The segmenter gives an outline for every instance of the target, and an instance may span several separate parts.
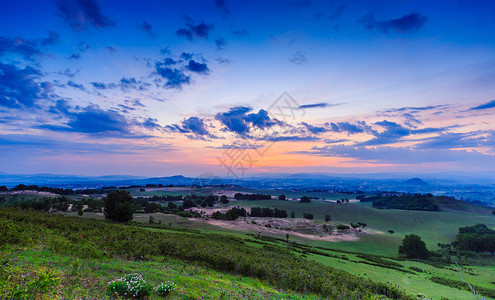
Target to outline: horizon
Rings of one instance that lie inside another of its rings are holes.
[[[0,7],[0,138],[1,172],[9,174],[53,174],[73,176],[170,176],[178,174],[192,178],[204,173],[247,179],[258,174],[297,173],[362,174],[394,173],[427,174],[444,173],[487,176],[495,170],[495,21],[495,3],[470,1],[450,2],[407,1],[348,2],[304,1],[243,2],[222,0],[168,2],[154,1],[138,2],[55,0],[35,3],[29,1],[1,2]]]

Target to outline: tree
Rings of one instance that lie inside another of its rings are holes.
[[[295,218],[295,213],[293,210],[291,213],[291,218]]]
[[[154,218],[151,214],[149,217],[149,219],[148,223],[150,224],[154,224]]]
[[[286,196],[282,194],[283,195],[279,195],[278,199],[281,200],[285,201],[286,200]]]
[[[105,218],[108,219],[119,222],[127,222],[133,219],[133,215],[134,211],[132,195],[128,191],[122,190],[117,190],[109,193],[104,200],[104,210]]]
[[[227,195],[221,195],[220,198],[220,202],[222,202],[224,204],[228,204],[229,202],[229,201],[226,196]]]
[[[302,198],[301,196],[300,202],[303,203],[310,203],[311,201],[311,199],[307,196],[303,196]]]
[[[408,257],[406,258],[427,259],[428,257],[429,251],[427,250],[425,242],[421,240],[419,236],[414,234],[406,235],[402,242],[402,244],[399,248],[399,254]]]
[[[314,218],[313,214],[309,213],[303,213],[303,217],[307,219],[313,219]]]
[[[331,216],[327,214],[326,216],[325,214],[325,222],[327,222],[331,221]]]

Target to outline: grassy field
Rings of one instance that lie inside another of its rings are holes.
[[[310,204],[296,201],[265,200],[259,201],[235,201],[231,199],[229,206],[277,208],[296,213],[296,218],[301,218],[303,213],[312,213],[315,218],[312,223],[333,225],[365,222],[371,233],[355,233],[359,240],[332,242],[308,239],[290,234],[291,245],[285,242],[285,232],[260,234],[255,230],[246,231],[242,229],[220,227],[204,222],[161,213],[145,214],[135,214],[133,222],[140,226],[147,226],[150,215],[165,228],[143,228],[149,231],[174,234],[180,229],[186,229],[182,234],[190,235],[203,234],[222,234],[245,240],[250,247],[260,249],[271,247],[285,248],[293,255],[372,280],[396,285],[411,295],[422,293],[433,299],[476,299],[469,292],[433,282],[430,278],[437,277],[458,281],[460,277],[456,265],[436,265],[421,261],[397,260],[397,250],[404,236],[411,233],[419,234],[431,251],[437,249],[437,243],[449,243],[453,241],[460,227],[482,223],[495,228],[495,218],[488,209],[459,201],[444,203],[440,212],[393,210],[381,210],[373,208],[370,203],[351,202],[339,204],[321,200],[313,200]],[[47,267],[56,271],[59,276],[57,297],[63,298],[71,283],[65,279],[71,278],[74,267],[72,262],[88,267],[80,267],[81,278],[92,278],[87,282],[83,280],[71,296],[84,297],[86,291],[91,291],[91,295],[103,296],[105,283],[134,269],[156,284],[160,280],[173,280],[181,286],[171,295],[171,299],[199,299],[206,293],[213,299],[318,299],[319,296],[293,292],[277,288],[265,281],[250,277],[222,272],[168,257],[143,261],[112,258],[95,260],[63,255],[44,248],[30,248],[11,250],[2,250],[2,260],[10,262],[4,272],[25,276],[20,270],[27,266],[35,268],[27,273],[36,275],[36,268],[46,271]],[[495,259],[480,259],[461,262],[463,277],[473,285],[495,291]],[[168,195],[187,195],[191,193],[183,188],[161,188],[154,191],[150,189],[144,192],[133,191],[134,196]],[[289,198],[304,195],[319,197],[306,193],[278,191],[238,189],[234,192],[249,192],[277,194],[286,194]],[[81,218],[104,220],[103,214],[85,212]],[[324,218],[328,213],[332,218],[331,222],[324,222]],[[335,194],[335,199],[347,197],[343,194]],[[77,216],[74,212],[63,213],[70,216]],[[214,209],[226,206],[217,204]]]

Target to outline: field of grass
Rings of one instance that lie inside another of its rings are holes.
[[[139,273],[149,282],[155,285],[165,281],[173,281],[177,286],[176,290],[167,296],[167,299],[201,299],[206,295],[211,299],[320,299],[315,295],[280,291],[261,281],[244,276],[219,272],[196,265],[169,258],[154,260],[90,259],[84,259],[72,256],[58,254],[46,249],[17,249],[3,250],[0,254],[1,267],[0,284],[0,294],[6,297],[17,292],[18,297],[24,295],[28,299],[38,298],[43,299],[106,299],[106,287],[108,282],[126,274]],[[29,289],[30,284],[41,283],[45,274],[52,274],[51,280],[47,285],[44,293],[36,293]],[[150,299],[164,299],[156,295],[152,295]]]
[[[348,224],[350,223],[365,222],[369,228],[383,233],[382,234],[366,235],[360,235],[360,240],[353,242],[338,242],[334,247],[346,249],[350,247],[355,250],[360,250],[372,254],[397,255],[397,249],[403,237],[407,234],[414,233],[420,236],[426,243],[429,248],[436,249],[438,243],[449,243],[454,241],[459,227],[467,226],[482,223],[490,227],[495,227],[495,216],[487,214],[481,214],[461,212],[439,212],[392,210],[383,210],[372,208],[369,204],[347,203],[338,204],[321,201],[313,201],[309,203],[303,203],[292,201],[263,200],[259,201],[234,201],[230,204],[245,207],[251,207],[255,206],[277,208],[286,210],[289,214],[293,210],[299,218],[305,212],[313,213],[316,221],[323,221],[326,214],[332,216],[332,222]],[[387,232],[393,230],[393,235]]]

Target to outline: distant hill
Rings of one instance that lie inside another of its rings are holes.
[[[410,179],[405,181],[404,183],[409,185],[424,186],[429,185],[426,182],[419,178],[412,178]]]
[[[457,200],[450,197],[444,196],[434,197],[434,203],[438,206],[441,211],[458,212],[462,212],[480,214],[487,214],[491,215],[495,208],[478,205],[466,202],[461,200]]]

